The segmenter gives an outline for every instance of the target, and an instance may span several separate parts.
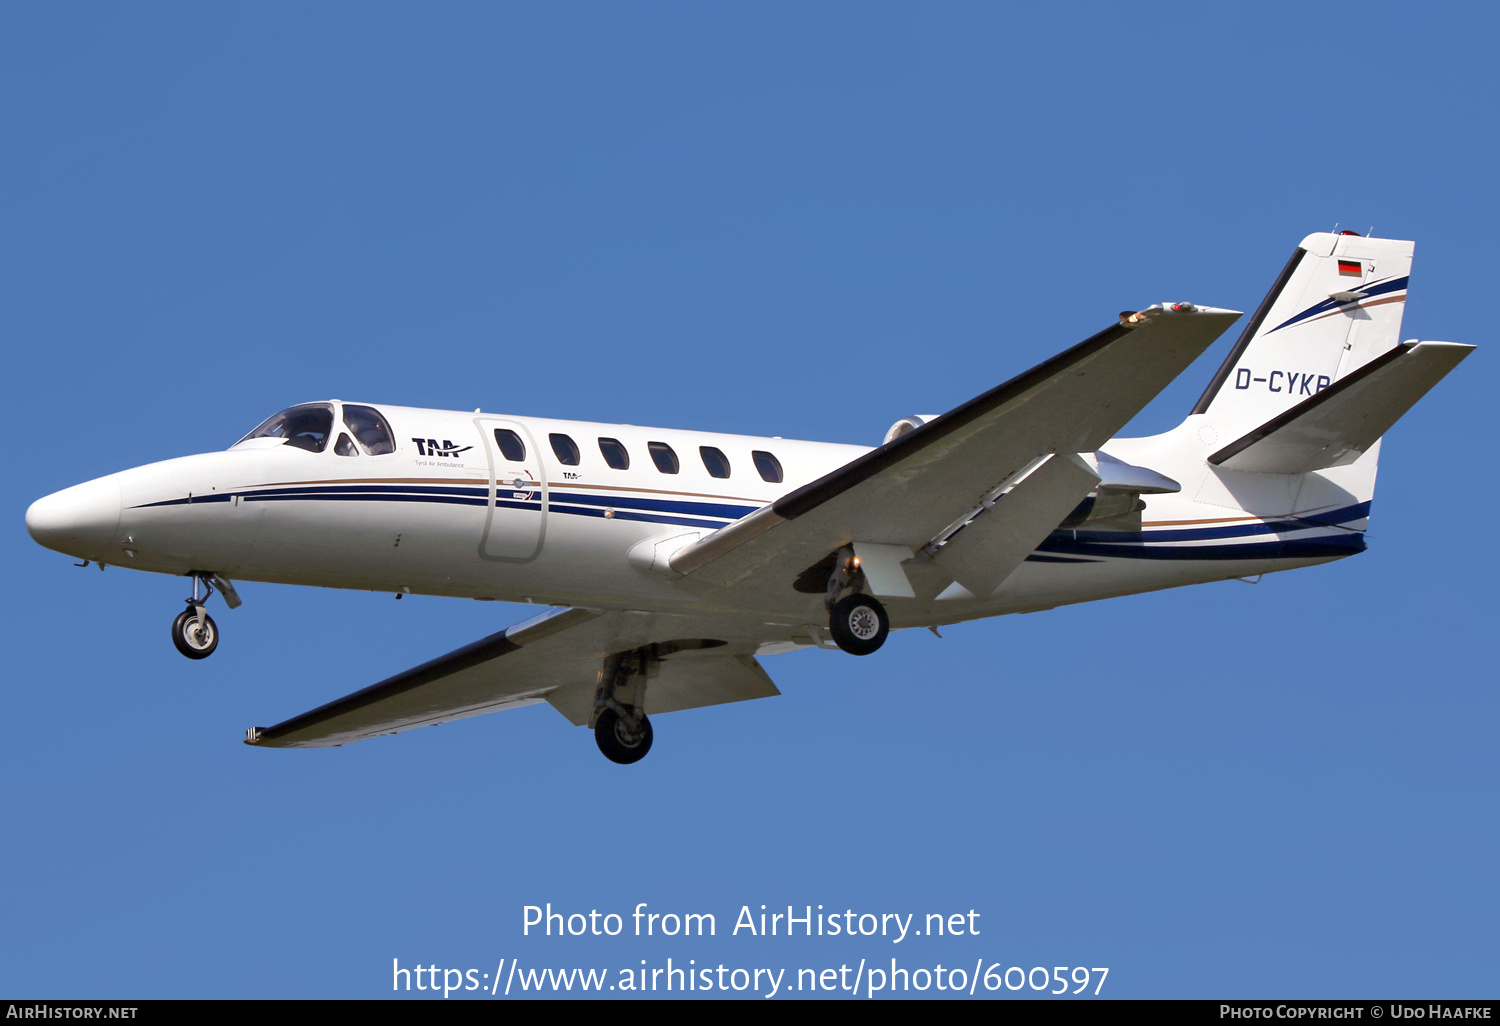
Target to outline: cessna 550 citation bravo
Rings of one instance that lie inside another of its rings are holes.
[[[1069,350],[941,415],[899,419],[878,448],[334,401],[307,403],[277,413],[227,450],[151,464],[80,484],[36,501],[25,518],[37,543],[86,561],[191,577],[192,596],[171,627],[177,649],[195,660],[213,653],[219,630],[203,606],[213,591],[239,606],[231,579],[557,605],[546,613],[273,726],[250,728],[245,742],[264,747],[324,747],[544,701],[594,735],[609,760],[634,763],[652,747],[652,715],[779,694],[756,657],[817,645],[869,656],[893,629],[924,627],[1324,563],[1363,551],[1382,434],[1474,347],[1447,342],[1399,342],[1413,243],[1320,232],[1302,241],[1189,416],[1177,429],[1146,439],[1113,436],[1238,318],[1237,312],[1172,302],[1129,313]]]

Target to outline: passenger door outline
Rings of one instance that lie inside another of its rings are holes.
[[[536,559],[544,546],[548,497],[548,487],[544,462],[533,435],[523,423],[502,418],[478,417],[475,422],[483,439],[489,467],[489,499],[484,530],[479,547],[479,557],[492,561],[525,563]],[[523,461],[514,462],[505,457],[493,435],[497,427],[515,432],[526,447]]]

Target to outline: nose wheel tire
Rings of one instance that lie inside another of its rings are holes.
[[[842,599],[833,606],[830,612],[830,632],[835,642],[843,651],[856,655],[867,655],[876,651],[883,645],[889,630],[889,618],[882,604],[870,595],[855,594]]]
[[[612,710],[606,709],[600,714],[595,729],[596,742],[601,752],[611,761],[620,764],[629,764],[639,761],[650,751],[653,738],[651,725],[648,718],[642,716],[640,729],[633,737],[624,721]]]
[[[205,614],[201,628],[198,623],[196,610],[190,607],[178,615],[172,624],[172,640],[179,652],[190,659],[203,659],[212,654],[216,648],[219,637],[216,626],[212,618]]]

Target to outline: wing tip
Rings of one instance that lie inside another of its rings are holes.
[[[1152,305],[1137,311],[1121,311],[1119,318],[1120,325],[1128,328],[1144,324],[1163,315],[1184,316],[1199,318],[1225,319],[1227,323],[1242,316],[1242,312],[1224,308],[1218,308],[1186,302],[1167,302]]]
[[[342,740],[336,744],[324,744],[282,740],[278,737],[267,735],[268,728],[250,727],[241,742],[252,747],[265,748],[331,747],[341,746]]]
[[[341,747],[346,743],[348,739],[335,742],[329,741],[287,741],[276,739],[254,739],[247,737],[241,742],[252,747],[267,749],[283,749]]]

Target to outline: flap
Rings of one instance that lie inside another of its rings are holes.
[[[1076,454],[1054,455],[953,536],[940,549],[933,561],[975,597],[989,597],[1101,480]]]
[[[779,695],[779,691],[756,659],[748,655],[724,655],[714,651],[685,653],[665,659],[647,685],[645,708],[648,716]],[[596,685],[591,681],[550,693],[545,700],[577,726],[586,725],[592,714]]]

